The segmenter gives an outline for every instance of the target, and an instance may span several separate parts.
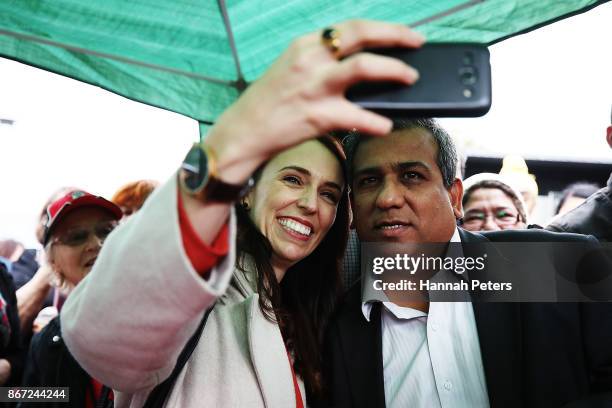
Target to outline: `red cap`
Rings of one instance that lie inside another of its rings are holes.
[[[47,220],[43,240],[43,245],[47,244],[52,229],[58,222],[75,209],[87,206],[101,208],[106,210],[117,220],[123,217],[122,211],[118,206],[102,197],[91,194],[81,190],[73,190],[50,204],[47,208]]]

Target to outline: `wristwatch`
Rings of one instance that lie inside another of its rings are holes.
[[[217,164],[215,154],[211,147],[200,143],[195,143],[186,156],[181,167],[183,173],[179,178],[181,186],[185,192],[203,201],[212,202],[228,203],[236,201],[243,197],[249,192],[254,183],[252,176],[245,184],[233,184],[224,182],[218,178],[216,166]]]

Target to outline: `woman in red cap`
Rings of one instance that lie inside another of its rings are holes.
[[[43,241],[48,264],[57,278],[57,283],[69,292],[87,275],[96,260],[106,238],[113,230],[122,216],[122,210],[110,201],[80,190],[73,190],[51,203],[47,208],[48,220],[44,228]],[[56,403],[63,407],[70,406],[77,407],[112,406],[110,390],[89,376],[72,357],[62,340],[60,321],[57,316],[39,333],[33,337],[31,344],[24,376],[23,386],[70,387],[70,404]]]

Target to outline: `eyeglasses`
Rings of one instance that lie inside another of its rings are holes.
[[[82,228],[80,227],[68,230],[63,234],[54,238],[52,243],[58,243],[72,247],[76,247],[84,244],[89,240],[92,233],[101,241],[103,242],[114,229],[117,225],[117,221],[106,221],[108,222],[103,222],[96,225],[91,228]]]
[[[487,217],[492,216],[493,220],[498,226],[502,228],[514,226],[520,221],[521,221],[520,214],[514,213],[508,210],[501,210],[491,213],[480,211],[469,211],[463,219],[462,226],[477,228],[486,223]]]

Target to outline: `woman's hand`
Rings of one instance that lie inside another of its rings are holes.
[[[41,331],[50,321],[59,315],[58,309],[54,306],[49,306],[42,309],[38,314],[34,320],[32,327],[32,332],[37,333]]]
[[[369,21],[348,21],[334,26],[341,37],[337,56],[321,40],[322,30],[308,34],[295,40],[262,77],[251,85],[219,118],[204,141],[215,153],[217,176],[226,183],[243,184],[261,164],[280,151],[334,130],[355,128],[370,135],[384,135],[391,130],[392,122],[388,119],[363,109],[345,99],[345,91],[349,86],[362,80],[393,81],[410,84],[417,80],[419,74],[403,62],[393,58],[359,52],[366,47],[419,47],[424,41],[423,37],[403,25]],[[183,192],[183,203],[191,224],[203,242],[210,244],[226,221],[230,207],[223,203],[205,203]]]
[[[20,288],[16,292],[18,311],[20,322],[21,331],[24,335],[30,333],[32,329],[32,322],[43,306],[44,301],[48,294],[55,276],[51,267],[44,258],[39,258],[40,266],[33,278]]]
[[[0,359],[0,386],[2,386],[7,382],[10,377],[11,371],[11,366],[10,362],[6,359]]]
[[[422,36],[403,25],[378,22],[352,20],[333,26],[340,34],[339,61],[321,41],[321,30],[296,39],[259,80],[252,84],[236,102],[221,115],[205,141],[217,154],[219,175],[225,182],[241,183],[262,163],[279,151],[333,130],[354,128],[372,135],[383,135],[391,131],[392,122],[388,119],[363,109],[347,100],[344,94],[349,86],[363,80],[392,81],[410,84],[418,79],[418,72],[397,59],[360,52],[363,48],[400,46],[405,47],[420,47],[424,41]]]

